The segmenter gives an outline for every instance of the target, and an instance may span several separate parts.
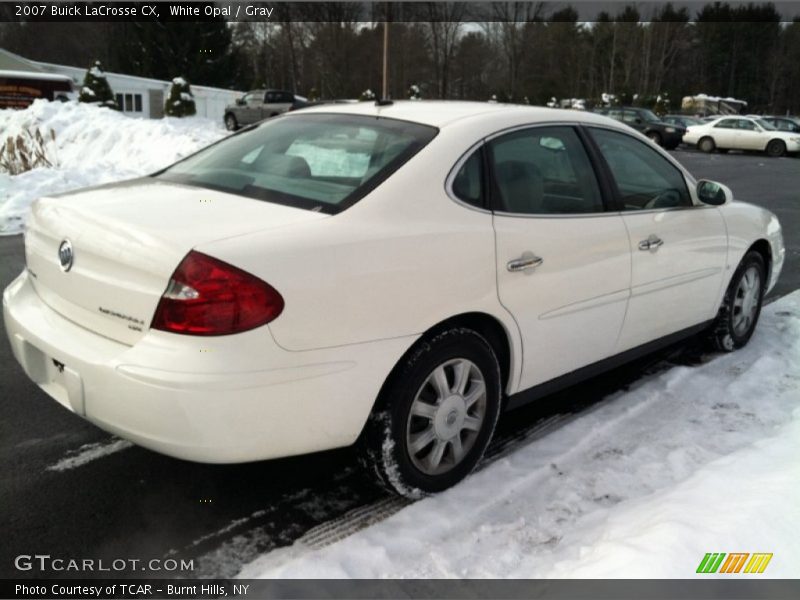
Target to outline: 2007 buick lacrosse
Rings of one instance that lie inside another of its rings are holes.
[[[29,377],[59,403],[104,429],[155,451],[193,461],[228,463],[259,460],[358,444],[365,463],[384,487],[412,497],[443,490],[465,477],[482,457],[500,413],[686,336],[704,332],[722,351],[744,346],[756,327],[764,294],[775,284],[785,257],[780,227],[773,213],[732,199],[730,190],[716,182],[694,180],[676,161],[631,128],[596,114],[486,103],[400,102],[322,106],[276,117],[226,139],[149,177],[41,199],[34,204],[25,235],[26,269],[3,293],[4,319],[14,353]]]

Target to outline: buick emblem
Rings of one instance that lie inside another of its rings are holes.
[[[58,253],[59,262],[62,270],[66,272],[70,270],[73,264],[73,250],[71,242],[66,239],[61,242]]]

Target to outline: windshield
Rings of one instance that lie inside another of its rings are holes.
[[[178,183],[210,188],[270,202],[334,214],[352,205],[383,181],[429,142],[438,132],[436,128],[393,119],[335,114],[308,114],[273,118],[254,128],[232,136],[154,175],[158,178]]]
[[[773,125],[766,121],[762,119],[755,119],[755,122],[759,125],[765,130],[775,130],[777,129]]]

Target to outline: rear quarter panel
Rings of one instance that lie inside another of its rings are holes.
[[[513,318],[499,303],[496,288],[494,231],[490,212],[471,209],[451,199],[445,191],[445,181],[450,169],[470,144],[462,145],[440,135],[396,173],[351,208],[335,216],[262,235],[250,235],[208,244],[197,248],[258,275],[284,295],[285,311],[269,327],[277,343],[286,350],[295,351],[332,347],[419,334],[442,321],[462,313],[481,311],[497,318],[509,336],[513,356],[520,356],[519,337]]]

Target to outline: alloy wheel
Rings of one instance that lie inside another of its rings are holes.
[[[733,302],[732,321],[733,329],[738,336],[745,335],[754,322],[759,305],[761,290],[761,280],[759,272],[755,266],[750,266],[742,276],[737,287]]]
[[[425,475],[440,475],[449,471],[461,462],[473,446],[483,425],[487,408],[487,390],[484,375],[474,363],[464,358],[457,358],[440,364],[427,377],[417,392],[410,409],[406,429],[406,444],[412,464]]]

